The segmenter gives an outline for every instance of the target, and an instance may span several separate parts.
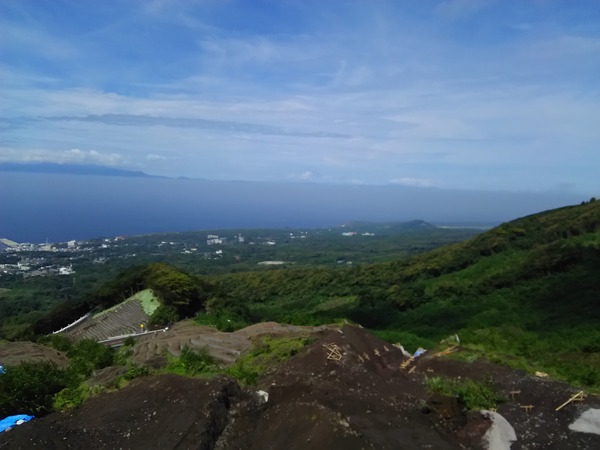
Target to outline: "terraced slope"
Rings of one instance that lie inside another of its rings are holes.
[[[159,358],[166,353],[178,357],[185,346],[194,349],[205,348],[213,356],[226,365],[231,364],[236,361],[239,356],[252,345],[252,340],[260,336],[286,336],[291,338],[311,335],[328,330],[330,326],[298,326],[268,322],[253,325],[231,333],[222,332],[213,327],[197,325],[187,320],[178,323],[163,332],[149,333],[139,338],[135,346],[132,358],[135,363],[141,365],[151,365],[155,363],[155,358]]]
[[[140,332],[142,323],[146,325],[150,317],[144,312],[140,300],[133,298],[118,305],[109,311],[93,317],[79,326],[68,332],[66,334],[78,340],[87,338],[100,341],[111,337]]]

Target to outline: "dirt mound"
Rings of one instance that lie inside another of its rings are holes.
[[[261,414],[247,414],[226,429],[217,448],[299,448],[339,448],[348,449],[371,448],[435,449],[455,448],[437,432],[421,409],[424,392],[420,384],[412,382],[399,365],[406,359],[400,350],[381,341],[366,331],[355,327],[344,327],[343,330],[329,332],[302,352],[262,379],[259,387],[270,394]]]
[[[579,391],[565,383],[529,375],[525,372],[493,364],[484,360],[480,360],[470,363],[429,355],[416,361],[416,368],[412,375],[420,378],[437,375],[481,381],[487,378],[493,379],[494,385],[505,401],[499,404],[497,410],[513,427],[517,436],[517,442],[512,445],[511,449],[528,448],[554,448],[558,449],[581,448],[600,448],[600,436],[574,432],[568,428],[585,410],[600,407],[600,398],[590,395],[580,402],[576,401],[557,411],[555,409]]]
[[[41,448],[196,448],[301,449],[310,448],[347,449],[388,448],[417,449],[486,448],[484,438],[491,439],[492,416],[501,421],[506,418],[505,428],[513,429],[517,437],[511,449],[559,448],[600,448],[600,435],[571,431],[568,426],[585,411],[600,406],[600,399],[591,395],[556,412],[556,407],[568,399],[575,390],[564,384],[539,378],[482,361],[468,363],[428,354],[409,362],[400,350],[378,339],[367,331],[357,327],[347,326],[340,330],[322,330],[317,339],[301,352],[264,375],[253,388],[242,388],[230,378],[196,379],[167,375],[138,378],[121,391],[102,394],[68,414],[54,413],[0,436],[0,448],[31,448],[34,443]],[[493,413],[467,412],[456,398],[428,395],[424,378],[436,375],[481,380],[492,378],[497,391],[507,399]],[[261,335],[264,330],[277,330],[280,325],[262,325],[239,333],[229,333],[231,340]],[[191,334],[189,323],[179,325],[171,331]],[[266,402],[255,392],[260,389],[269,394]]]
[[[23,362],[39,362],[46,361],[53,362],[62,368],[68,366],[68,359],[64,353],[43,345],[36,344],[32,342],[22,341],[17,342],[6,342],[0,344],[0,364],[7,366],[17,365]]]
[[[221,332],[213,327],[197,325],[190,321],[183,321],[176,324],[167,331],[150,334],[140,337],[136,343],[132,358],[135,363],[142,365],[148,365],[154,362],[159,357],[167,352],[174,356],[179,356],[184,345],[192,349],[205,348],[215,357],[224,364],[231,364],[246,350],[252,345],[252,340],[258,336],[267,335],[305,336],[328,329],[328,327],[307,327],[279,324],[272,322],[257,324],[231,333]]]
[[[90,400],[73,412],[65,414],[52,414],[33,421],[30,427],[19,427],[0,437],[0,448],[29,449],[35,447],[46,449],[83,448],[108,449],[128,448],[137,449],[211,448],[228,421],[229,410],[233,401],[242,402],[246,396],[233,381],[223,378],[209,380],[185,378],[173,375],[160,375],[135,380],[118,392],[104,394]]]

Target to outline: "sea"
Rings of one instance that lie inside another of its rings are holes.
[[[443,226],[489,226],[529,214],[582,201],[578,196],[569,194],[471,191],[462,191],[389,185],[376,186],[308,183],[218,181],[149,177],[134,177],[0,172],[0,238],[7,238],[17,242],[61,242],[105,237],[138,235],[152,233],[241,228],[315,228],[339,225],[352,221],[393,222],[420,220]]]

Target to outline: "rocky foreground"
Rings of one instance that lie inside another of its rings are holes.
[[[236,449],[359,449],[374,448],[407,449],[502,448],[523,449],[600,449],[600,425],[597,412],[600,408],[600,398],[588,394],[582,402],[573,402],[556,412],[556,408],[578,391],[565,384],[537,377],[479,360],[471,363],[427,353],[409,362],[401,350],[378,339],[364,329],[346,326],[342,329],[316,329],[316,340],[301,352],[264,375],[255,387],[245,388],[229,377],[189,378],[168,374],[138,378],[119,391],[100,394],[69,413],[54,413],[30,422],[0,435],[0,448],[29,449],[97,448],[106,449]],[[498,393],[505,398],[496,411],[466,412],[458,399],[428,394],[424,380],[434,376],[481,380],[491,378]]]

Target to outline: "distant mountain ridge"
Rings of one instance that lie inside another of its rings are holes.
[[[374,230],[379,232],[384,231],[413,231],[432,230],[438,228],[437,226],[423,220],[415,219],[415,220],[399,222],[381,222],[359,221],[350,221],[340,226],[340,227],[359,231],[370,231]]]
[[[109,176],[132,177],[154,177],[141,171],[134,171],[125,169],[121,169],[98,165],[86,164],[71,164],[49,163],[45,162],[37,163],[12,163],[0,163],[0,172],[35,173],[60,174],[83,175]]]

